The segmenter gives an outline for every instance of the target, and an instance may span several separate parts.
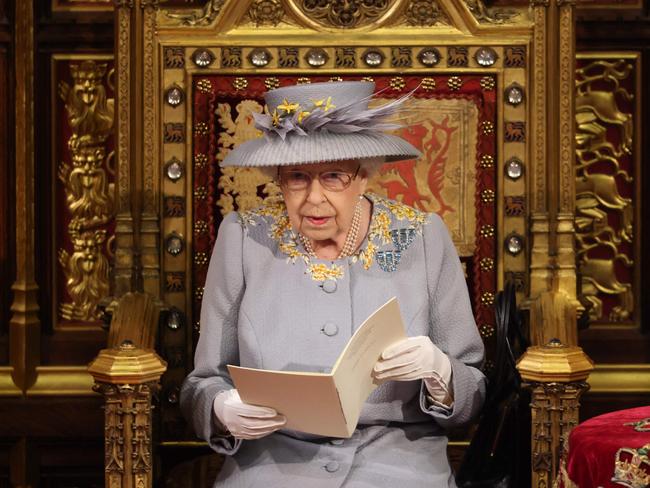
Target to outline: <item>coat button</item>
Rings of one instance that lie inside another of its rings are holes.
[[[326,293],[333,293],[335,292],[337,288],[337,284],[335,280],[330,279],[323,281],[322,288]]]
[[[321,331],[326,335],[331,337],[332,336],[336,335],[338,332],[338,326],[332,322],[328,322],[322,327]]]
[[[331,439],[330,442],[333,445],[342,445],[344,442],[344,440],[342,439]]]
[[[326,471],[332,473],[338,471],[339,467],[340,467],[338,462],[334,461],[328,462],[325,466]]]

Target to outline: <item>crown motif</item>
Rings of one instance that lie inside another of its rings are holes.
[[[650,459],[647,457],[650,452],[650,444],[648,444],[638,449],[626,448],[622,448],[617,451],[615,461],[615,470],[614,475],[611,481],[629,488],[645,488],[650,486]]]
[[[650,416],[649,418],[645,418],[638,421],[634,422],[625,423],[624,425],[629,425],[634,426],[634,430],[638,432],[645,432],[650,431]]]

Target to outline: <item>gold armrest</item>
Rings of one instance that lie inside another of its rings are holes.
[[[578,422],[580,396],[590,387],[586,381],[593,368],[593,363],[580,347],[565,345],[556,338],[541,346],[530,346],[518,362],[517,367],[527,388],[532,391],[531,406],[531,448],[532,486],[552,486],[558,472],[561,450],[568,437],[571,430]]]
[[[127,293],[120,300],[114,310],[109,336],[109,348],[102,350],[89,366],[88,370],[95,380],[94,390],[105,396],[105,486],[112,488],[148,488],[152,486],[152,426],[151,403],[152,394],[159,388],[160,377],[166,370],[166,364],[152,349],[158,324],[159,308],[150,296],[139,293]]]

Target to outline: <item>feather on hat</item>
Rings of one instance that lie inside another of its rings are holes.
[[[304,164],[368,158],[384,158],[388,163],[420,157],[420,151],[402,138],[384,132],[401,126],[386,120],[397,112],[409,95],[399,98],[374,109],[368,107],[375,88],[375,83],[358,81],[304,84],[279,88],[266,93],[265,98],[268,113],[262,114],[254,113],[255,126],[263,132],[264,136],[241,144],[230,151],[222,162],[222,166],[257,167]]]

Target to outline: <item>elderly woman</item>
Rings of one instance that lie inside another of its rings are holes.
[[[243,144],[230,152],[223,165],[263,168],[273,174],[282,191],[282,198],[252,211],[227,215],[220,227],[205,285],[201,318],[202,329],[195,356],[195,368],[182,386],[182,408],[197,432],[215,451],[227,455],[215,486],[234,487],[439,487],[456,486],[446,456],[446,429],[468,422],[480,409],[484,395],[484,377],[478,368],[483,358],[483,346],[474,323],[462,268],[453,244],[440,218],[366,192],[368,177],[380,163],[416,158],[420,153],[403,139],[381,132],[392,127],[383,120],[399,108],[400,100],[370,110],[368,106],[375,84],[364,82],[339,82],[284,87],[266,93],[268,115],[256,114],[256,124],[266,136]],[[397,296],[408,338],[386,349],[372,371],[380,385],[366,401],[357,428],[350,439],[329,438],[283,429],[286,419],[272,408],[243,403],[228,374],[227,364],[272,370],[329,371],[357,327],[390,297]]]

